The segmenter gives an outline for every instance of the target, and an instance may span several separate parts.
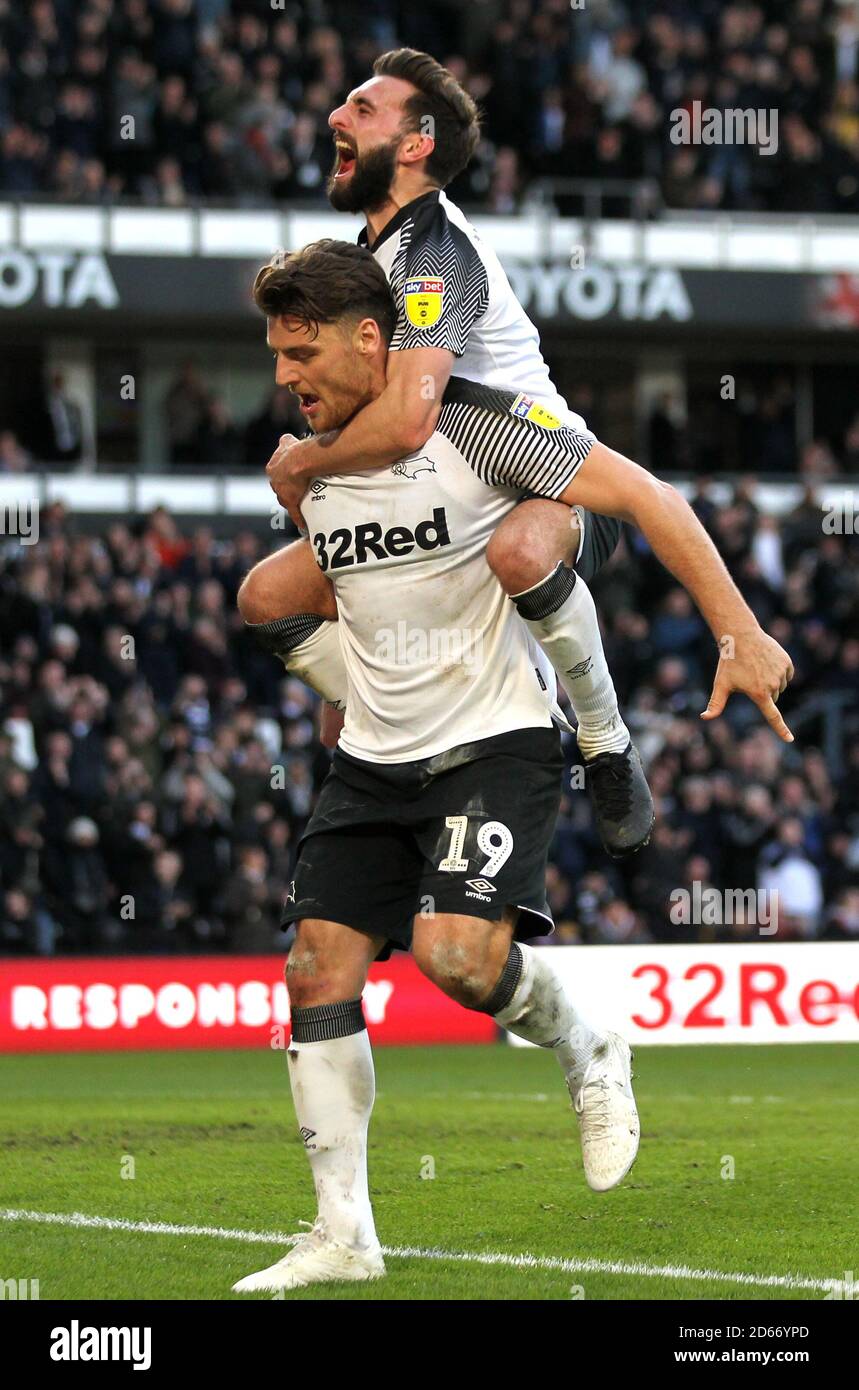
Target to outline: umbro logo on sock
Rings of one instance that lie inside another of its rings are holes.
[[[589,657],[584,660],[576,664],[565,673],[573,679],[575,679],[588,674],[592,666],[592,657]]]
[[[300,1135],[306,1149],[311,1149],[315,1150],[317,1146],[309,1141],[316,1137],[317,1132],[307,1127],[302,1127],[300,1130]]]

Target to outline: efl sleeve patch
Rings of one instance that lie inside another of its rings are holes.
[[[406,315],[410,324],[417,328],[427,328],[433,326],[440,318],[443,310],[444,280],[440,278],[406,279],[404,290],[404,295]]]
[[[559,418],[550,412],[546,408],[523,393],[520,393],[509,407],[510,412],[518,417],[526,419],[545,428],[552,429],[559,429],[562,423]]]

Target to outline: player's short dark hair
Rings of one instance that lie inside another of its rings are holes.
[[[480,114],[476,103],[457,81],[450,71],[428,54],[409,48],[401,48],[381,54],[374,62],[373,69],[375,75],[396,77],[412,84],[418,91],[404,102],[405,131],[420,131],[425,117],[432,117],[435,147],[426,164],[427,175],[442,188],[464,169],[472,157],[480,139]]]
[[[325,238],[312,243],[293,253],[280,252],[257,273],[253,288],[253,298],[258,308],[269,318],[293,317],[317,333],[320,324],[335,323],[345,319],[356,321],[369,317],[375,320],[386,343],[390,342],[395,326],[395,309],[389,283],[379,264],[367,250],[354,243]]]

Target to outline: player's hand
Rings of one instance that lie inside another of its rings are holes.
[[[779,644],[759,627],[734,639],[725,636],[720,644],[721,653],[708,706],[700,717],[707,722],[721,715],[732,692],[744,693],[756,704],[771,727],[786,742],[792,742],[794,738],[777,708],[776,702],[794,675],[794,668],[789,656]]]
[[[307,488],[308,478],[306,459],[308,447],[314,441],[300,440],[292,434],[284,434],[265,468],[270,485],[280,503],[288,512],[293,522],[302,533],[307,532],[301,511],[301,503]]]

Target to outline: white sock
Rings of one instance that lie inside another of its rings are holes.
[[[301,679],[337,709],[345,709],[347,685],[346,671],[339,636],[339,624],[334,621],[323,620],[318,629],[281,658],[289,673]]]
[[[550,660],[569,698],[578,723],[577,741],[583,756],[588,759],[607,752],[623,753],[631,738],[620,715],[616,693],[605,655],[594,601],[585,582],[577,576],[570,594],[552,611],[541,617],[528,617],[529,602],[519,604],[526,596],[539,606],[538,590],[554,582],[558,573],[557,569],[538,585],[513,597],[527,626]]]
[[[339,624],[335,621],[320,619],[312,615],[295,615],[258,624],[246,623],[246,627],[259,643],[282,662],[289,674],[302,680],[325,700],[339,710],[345,709],[347,686],[347,676],[340,643]]]
[[[312,1171],[317,1200],[318,1216],[329,1236],[348,1245],[364,1249],[378,1244],[369,1194],[367,1168],[367,1132],[375,1096],[375,1081],[371,1047],[365,1026],[358,1032],[326,1040],[297,1042],[293,1039],[287,1053],[291,1088],[299,1128]],[[335,1005],[293,1011],[293,1029],[295,1033],[296,1014],[305,1018],[347,1006]]]
[[[566,993],[564,986],[545,955],[521,943],[514,943],[511,949],[510,965],[515,964],[515,952],[521,953],[522,960],[521,973],[509,1003],[493,1016],[496,1022],[507,1031],[554,1052],[564,1074],[572,1098],[581,1087],[585,1070],[593,1055],[595,1048],[605,1041],[605,1035],[594,1030],[581,1016]]]

